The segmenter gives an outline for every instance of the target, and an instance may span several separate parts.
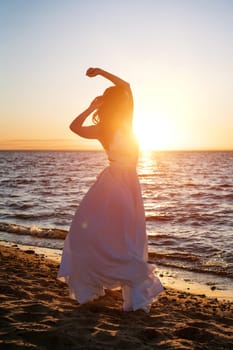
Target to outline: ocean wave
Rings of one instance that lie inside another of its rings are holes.
[[[29,235],[38,237],[42,238],[63,239],[65,239],[66,235],[67,235],[68,231],[60,229],[54,228],[42,228],[34,225],[30,227],[15,224],[7,223],[2,223],[4,222],[0,223],[0,231],[17,234],[20,235]]]
[[[25,178],[27,179],[23,178],[16,178],[14,181],[15,184],[20,185],[29,185],[34,184],[36,183],[36,179],[29,179]]]
[[[196,193],[190,194],[190,197],[193,198],[203,198],[214,201],[218,200],[231,199],[229,200],[233,199],[233,193],[228,193],[224,194],[220,192],[219,194],[217,193],[202,192],[198,192]],[[215,205],[215,202],[214,203]]]
[[[8,204],[7,204],[9,208],[11,208],[19,210],[26,210],[32,208],[33,208],[33,204],[31,203],[25,203],[17,201],[18,202],[12,202]]]
[[[50,219],[52,217],[53,213],[46,213],[42,214],[36,213],[38,214],[27,212],[29,213],[22,213],[17,212],[19,213],[6,214],[5,217],[5,218],[10,219],[23,220],[27,220],[32,221],[34,222],[39,220]]]
[[[178,243],[178,239],[177,237],[173,237],[169,235],[163,234],[158,234],[156,235],[148,235],[149,243],[150,246],[158,246],[160,247],[161,245],[166,246],[176,246]]]
[[[177,240],[177,237],[175,237],[170,234],[166,234],[158,233],[159,234],[154,235],[156,234],[150,235],[152,234],[148,234],[148,238],[151,240],[151,244],[155,243],[156,244],[158,240],[170,239],[171,240]]]
[[[224,184],[214,185],[210,186],[210,188],[216,190],[221,189],[224,188],[222,189],[227,188],[232,188],[233,186],[232,184],[226,183]]]
[[[163,241],[161,246],[172,247],[177,246],[177,241],[179,238],[175,238],[165,234],[160,234],[156,236],[149,236],[149,262],[169,268],[176,268],[194,272],[205,273],[209,273],[225,277],[233,278],[233,265],[230,253],[229,254],[229,259],[225,259],[225,262],[221,261],[216,261],[215,257],[216,253],[211,255],[207,248],[202,248],[205,253],[205,258],[203,257],[203,253],[200,248],[197,253],[181,251],[160,251],[156,252],[152,250],[154,245],[153,239],[158,239]],[[41,239],[36,241],[36,245],[41,245],[44,239],[53,239],[55,243],[56,239],[60,242],[65,239],[68,232],[69,231],[55,228],[43,228],[36,226],[29,227],[21,225],[1,222],[0,225],[0,231],[22,236],[28,236],[40,238]]]
[[[222,216],[218,217],[215,212],[213,215],[209,213],[210,214],[201,213],[203,214],[195,213],[183,214],[183,216],[181,211],[178,216],[175,212],[174,215],[170,214],[148,215],[146,217],[146,221],[149,222],[169,222],[179,224],[185,224],[187,223],[195,226],[199,226],[203,224],[204,223],[216,222],[217,220],[222,219]],[[223,214],[222,212],[221,215]]]
[[[150,252],[149,255],[149,257],[158,260],[170,259],[175,261],[179,260],[179,261],[198,262],[200,261],[200,257],[196,255],[183,252],[177,252],[173,253],[165,252]]]
[[[226,217],[229,213],[228,214],[226,210],[222,211],[215,211],[207,213],[193,213],[182,215],[175,217],[174,222],[180,224],[189,224],[193,226],[203,226],[212,224],[220,226],[223,224],[226,224]],[[230,219],[228,225],[230,225],[231,224]]]
[[[171,221],[176,217],[173,215],[169,215],[163,214],[165,215],[156,215],[146,216],[146,221]]]
[[[210,263],[203,262],[198,256],[175,253],[171,253],[169,254],[165,253],[161,253],[149,252],[149,262],[158,265],[166,267],[176,268],[189,271],[200,273],[206,273],[216,275],[223,277],[233,278],[233,268],[232,264],[228,264]]]

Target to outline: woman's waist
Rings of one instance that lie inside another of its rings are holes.
[[[137,163],[135,160],[123,159],[116,159],[118,160],[109,159],[109,166],[115,168],[129,168],[136,169]]]

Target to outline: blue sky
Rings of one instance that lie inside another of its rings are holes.
[[[0,82],[1,105],[0,110],[0,149],[15,143],[18,139],[22,145],[25,140],[42,140],[54,140],[58,148],[60,140],[77,145],[87,144],[70,132],[68,127],[73,118],[85,108],[95,96],[99,94],[110,84],[101,78],[90,79],[84,76],[86,69],[91,66],[98,66],[120,75],[131,83],[135,100],[135,125],[141,134],[142,144],[144,135],[159,140],[150,145],[160,148],[200,149],[233,148],[233,1],[200,0],[122,1],[97,1],[9,0],[0,2],[1,77]]]

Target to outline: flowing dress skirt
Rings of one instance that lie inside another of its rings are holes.
[[[104,294],[104,290],[118,287],[122,288],[124,301],[123,310],[132,310],[143,309],[148,312],[154,299],[163,289],[159,280],[154,274],[154,268],[147,263],[147,237],[146,233],[144,211],[140,187],[135,167],[120,167],[110,164],[99,176],[97,180],[84,197],[75,214],[68,234],[65,240],[61,264],[59,269],[58,278],[69,285],[70,297],[75,299],[80,303],[88,302]]]

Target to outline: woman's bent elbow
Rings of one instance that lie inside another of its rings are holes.
[[[71,123],[69,127],[71,131],[77,134],[78,134],[78,130],[77,127],[75,127],[74,123]]]

